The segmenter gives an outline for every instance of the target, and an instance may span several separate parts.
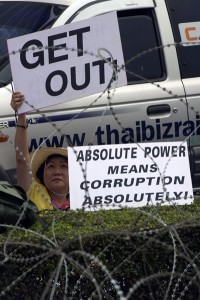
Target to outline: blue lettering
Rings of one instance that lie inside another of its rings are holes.
[[[196,114],[196,122],[191,120],[171,122],[167,122],[165,123],[159,119],[156,119],[154,125],[150,124],[144,120],[133,122],[132,127],[121,127],[123,126],[117,128],[111,124],[103,125],[97,127],[94,133],[94,137],[96,137],[96,143],[94,140],[93,143],[98,145],[111,144],[125,144],[135,142],[140,142],[172,139],[176,139],[178,137],[186,137],[190,135],[195,136],[200,135],[200,116]],[[43,143],[48,147],[63,147],[64,144],[68,144],[71,146],[82,146],[88,144],[86,133],[79,133],[60,135],[59,134],[49,138],[41,137],[37,139],[33,138],[31,139],[29,147],[29,151],[32,151],[38,148]],[[80,130],[85,128],[80,126]],[[31,118],[28,122],[32,122]]]
[[[187,136],[191,135],[194,130],[195,130],[195,126],[193,125],[195,125],[193,121],[187,121],[183,123],[184,126],[188,126],[187,127],[183,129],[183,135],[187,137]]]
[[[32,138],[30,144],[29,148],[29,152],[33,152],[31,151],[36,150],[43,141],[45,138],[40,138],[38,143],[37,140],[33,138],[33,140]]]
[[[74,134],[72,137],[69,135],[64,136],[63,134],[60,138],[60,140],[58,136],[53,136],[52,139],[49,139],[44,137],[39,139],[39,141],[36,140],[38,139],[32,138],[31,140],[29,148],[29,152],[30,152],[36,149],[45,141],[47,147],[63,147],[65,137],[69,145],[77,146],[81,146],[84,145],[85,135],[85,133],[82,133],[81,138],[78,134]]]
[[[119,131],[116,129],[111,129],[111,126],[110,125],[106,125],[107,139],[107,144],[111,144],[113,143],[112,139],[112,135],[114,139],[114,144],[118,144],[120,143],[119,138]]]
[[[85,133],[82,133],[81,135],[81,139],[79,135],[80,134],[74,134],[72,138],[71,137],[70,135],[66,135],[66,139],[67,139],[69,145],[76,146],[83,146],[84,144],[85,137]]]
[[[175,137],[179,137],[180,133],[180,128],[182,125],[182,121],[178,122],[176,122],[174,123],[175,127]]]
[[[57,136],[53,136],[51,142],[48,138],[46,141],[46,146],[49,147],[62,147],[63,145],[64,140],[64,136],[62,135],[60,139],[60,141],[59,141]]]
[[[172,123],[164,123],[163,125],[162,123],[163,130],[165,127],[165,130],[163,134],[163,139],[173,138],[173,134],[170,134],[170,131],[172,127]]]
[[[145,141],[150,141],[154,139],[155,134],[155,130],[153,126],[151,125],[146,125],[146,122],[144,121],[141,122],[142,132],[142,140]]]
[[[125,133],[125,135],[123,135],[121,140],[123,144],[132,143],[134,142],[134,132],[132,128],[126,128],[122,130],[122,133]]]

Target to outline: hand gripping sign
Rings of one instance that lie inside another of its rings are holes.
[[[30,105],[25,103],[19,108],[19,113],[26,112],[48,106],[83,97],[104,91],[109,84],[113,76],[113,65],[124,66],[124,61],[116,11],[86,20],[26,35],[8,40],[8,47],[10,55],[10,60],[15,90],[22,91]],[[117,73],[117,81],[114,75],[113,86],[122,86],[127,84],[126,73],[123,71]]]

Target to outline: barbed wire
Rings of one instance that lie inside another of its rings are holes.
[[[102,289],[104,283],[108,279],[116,293],[117,297],[121,300],[133,299],[134,295],[142,285],[165,276],[168,278],[168,284],[162,299],[175,299],[177,293],[179,293],[178,299],[184,299],[189,288],[199,275],[199,269],[197,264],[199,257],[199,253],[193,256],[188,250],[177,230],[179,225],[169,225],[164,220],[160,214],[159,207],[163,204],[169,203],[184,215],[185,213],[182,207],[175,205],[174,199],[164,200],[164,193],[163,200],[157,205],[151,206],[151,211],[149,212],[142,208],[134,208],[133,211],[137,211],[141,216],[145,216],[150,220],[156,220],[162,229],[157,229],[133,231],[133,227],[126,230],[126,240],[136,237],[146,241],[144,244],[138,247],[111,270],[109,268],[109,261],[107,265],[101,258],[103,255],[112,245],[123,241],[124,232],[119,231],[114,234],[110,233],[111,240],[98,255],[85,252],[82,241],[85,236],[79,237],[79,248],[67,254],[63,250],[65,245],[70,241],[66,238],[61,244],[55,228],[57,221],[70,215],[68,211],[60,212],[60,216],[53,219],[51,223],[52,234],[52,238],[47,238],[44,233],[40,233],[27,229],[22,228],[18,226],[26,210],[26,205],[20,217],[15,226],[0,224],[0,226],[11,229],[2,244],[4,249],[1,253],[2,258],[0,266],[4,265],[8,262],[19,262],[22,264],[32,264],[7,286],[0,293],[0,298],[7,295],[16,285],[35,269],[46,262],[50,257],[58,256],[58,262],[49,277],[49,279],[41,295],[41,299],[45,299],[50,291],[50,299],[56,299],[56,291],[60,286],[59,279],[64,268],[65,284],[63,288],[64,294],[62,299],[80,299],[78,295],[82,280],[86,277],[93,283],[94,287],[89,299],[107,299],[103,297],[108,297]],[[189,104],[184,98],[178,99],[179,96],[161,85],[128,69],[129,63],[153,51],[162,50],[167,47],[177,47],[183,43],[176,43],[159,46],[145,51],[134,56],[122,66],[116,65],[112,56],[106,49],[100,49],[99,53],[95,54],[85,50],[84,53],[106,61],[106,58],[102,55],[102,51],[110,55],[111,59],[107,61],[112,69],[112,76],[105,89],[86,107],[82,109],[69,120],[60,126],[54,122],[44,113],[40,109],[36,109],[33,105],[26,100],[26,104],[39,116],[45,119],[52,128],[52,132],[37,146],[42,147],[49,138],[56,133],[58,135],[65,136],[68,147],[71,147],[77,158],[77,152],[69,139],[61,131],[77,119],[82,114],[94,106],[103,96],[107,95],[107,102],[98,120],[91,137],[91,144],[96,129],[103,121],[107,110],[109,110],[113,119],[122,131],[123,130],[129,137],[131,142],[137,144],[143,152],[144,150],[142,144],[135,141],[127,130],[115,109],[114,100],[117,84],[118,73],[127,71],[126,72],[152,85],[166,93],[170,97],[174,97],[187,109],[199,116],[199,111]],[[155,273],[135,281],[129,289],[127,295],[124,294],[123,289],[115,279],[115,271],[120,270],[121,266],[128,262],[140,252],[150,241],[163,246],[172,253],[172,260],[171,271],[163,273]],[[168,190],[163,179],[175,153],[173,152],[169,158],[163,170],[162,171],[153,157],[148,154],[148,158],[156,165],[162,184],[162,189],[165,194]],[[70,296],[68,296],[69,280],[69,275],[68,273],[69,265],[75,268],[81,274]],[[23,231],[41,239],[39,244],[32,243],[31,238],[27,241],[17,242],[13,240],[16,232]],[[25,246],[32,248],[33,246],[45,252],[24,258],[18,258],[17,253]],[[179,274],[177,270],[177,257],[182,257],[187,263]],[[95,273],[91,270],[99,267],[104,274],[104,279],[99,282],[95,277]],[[172,242],[168,244],[159,240],[161,232],[168,233]],[[47,50],[50,48],[46,46],[13,51],[10,55],[14,55],[23,51],[33,51],[37,49],[42,49]],[[194,269],[195,275],[188,278],[188,283],[185,287],[181,287],[190,268]],[[87,163],[84,165],[79,161],[84,180],[87,180]],[[122,209],[122,205],[118,204],[106,205],[99,205],[101,209],[114,208]],[[188,141],[191,136],[196,132],[200,125],[198,125],[185,139],[183,142]],[[10,139],[9,142],[13,148],[23,156],[23,154],[19,148],[15,148],[14,141]],[[75,259],[77,254],[84,258],[85,266]],[[44,201],[48,200],[36,184],[37,189]],[[31,165],[27,162],[30,178],[33,180]],[[71,49],[65,46],[63,50],[72,51],[81,51],[78,49]],[[9,254],[8,247],[11,245],[15,248]],[[133,224],[136,225],[139,219],[133,217]],[[95,206],[91,205],[91,210],[99,209]],[[182,251],[176,245],[181,243]],[[4,134],[4,129],[0,129],[0,134]],[[86,191],[85,196],[89,197],[89,191]],[[182,226],[188,226],[185,221]],[[88,145],[89,150],[92,145]],[[155,200],[151,198],[149,202]],[[16,252],[16,258],[13,256]],[[146,203],[147,206],[151,203]]]

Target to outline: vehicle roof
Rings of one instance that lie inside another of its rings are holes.
[[[111,11],[120,10],[124,10],[136,8],[152,7],[156,6],[154,0],[100,0],[74,0],[73,5],[69,5],[69,7],[63,12],[61,17],[57,19],[53,26],[54,27],[63,25],[63,19],[65,23],[66,24],[74,21],[74,18],[76,18],[76,21],[79,21],[83,18],[88,18],[98,14],[98,6],[100,7],[101,5],[100,13],[105,13]],[[82,14],[81,19],[79,19],[79,12],[84,12],[85,10],[85,15]],[[89,13],[88,8],[91,7],[93,11]],[[165,1],[163,0],[158,0],[161,1]],[[92,5],[95,4],[94,6]]]
[[[64,5],[69,6],[79,0],[31,0],[33,1],[27,0],[0,0],[0,2],[32,2],[47,3],[53,4]]]

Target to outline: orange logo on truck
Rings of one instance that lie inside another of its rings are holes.
[[[182,23],[178,24],[179,29],[181,38],[182,45],[185,47],[186,46],[200,46],[200,21],[196,22],[192,22]]]
[[[198,40],[198,37],[193,36],[193,37],[190,35],[191,31],[195,31],[198,29],[195,27],[188,27],[186,28],[185,29],[185,35],[187,40],[190,41],[194,41]]]

